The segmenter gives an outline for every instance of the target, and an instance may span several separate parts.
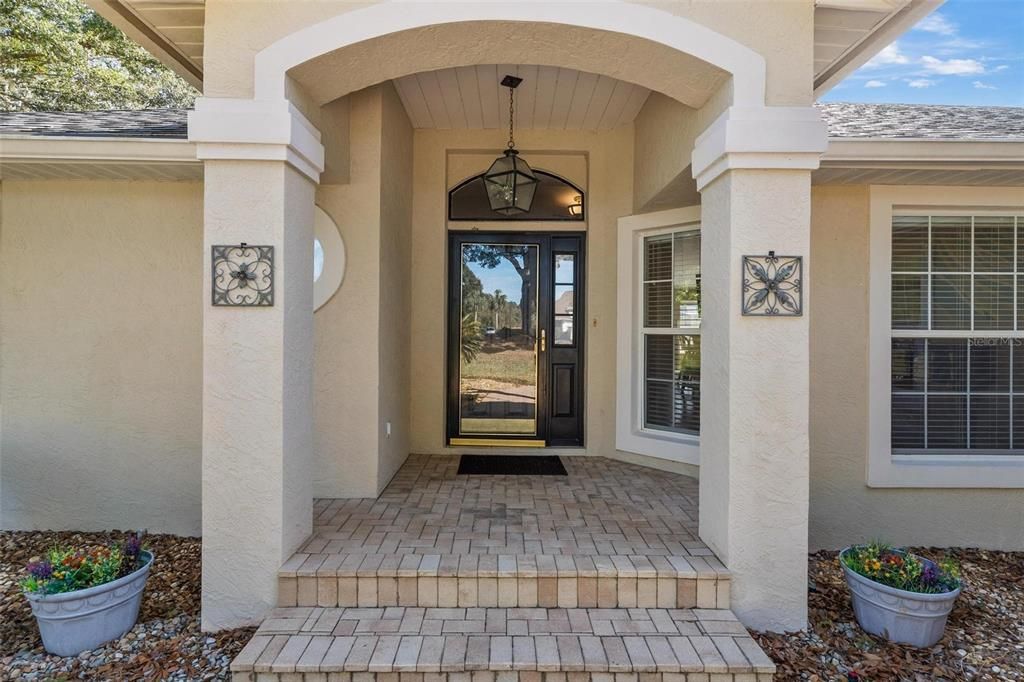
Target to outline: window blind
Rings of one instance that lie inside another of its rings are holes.
[[[643,363],[642,420],[644,428],[694,434],[699,434],[700,418],[700,236],[698,230],[664,232],[643,239],[643,264],[642,359]]]
[[[897,454],[1024,454],[1024,291],[1019,273],[1024,263],[1024,218],[1012,216],[897,216],[893,218],[891,289],[891,446]]]

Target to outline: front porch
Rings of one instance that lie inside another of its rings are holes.
[[[769,680],[775,668],[729,609],[729,572],[697,535],[698,488],[696,479],[601,457],[562,457],[568,476],[458,476],[459,456],[411,456],[378,499],[320,499],[315,502],[315,532],[279,570],[279,604],[231,666],[237,679],[285,679],[285,675],[307,675],[311,679],[359,673],[445,676],[444,680],[540,680],[579,674],[581,680],[604,674],[673,674],[677,680],[706,679],[711,672],[730,680]]]
[[[456,476],[459,456],[415,456],[411,455],[378,499],[316,500],[314,535],[283,565],[279,574],[279,606],[590,607],[729,608],[729,572],[697,535],[698,517],[697,480],[601,457],[562,457],[568,476]]]

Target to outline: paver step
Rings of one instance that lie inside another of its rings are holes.
[[[279,606],[364,607],[414,606],[423,607],[718,608],[729,608],[729,572],[715,556],[605,556],[533,554],[506,555],[382,554],[322,554],[296,553],[279,571]]]
[[[639,673],[643,682],[727,681],[769,682],[776,668],[729,609],[423,608],[419,607],[333,608],[296,607],[275,609],[232,663],[233,680],[312,682],[379,679],[400,682],[637,682]]]

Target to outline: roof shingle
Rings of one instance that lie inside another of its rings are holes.
[[[187,109],[148,109],[144,110],[111,110],[76,112],[0,112],[0,134],[14,134],[48,136],[144,138],[187,139]]]
[[[920,139],[957,140],[1012,139],[1024,140],[1024,107],[996,107],[931,105],[841,103],[818,103],[818,107],[832,138]]]
[[[831,103],[817,105],[828,128],[830,138],[841,138],[968,140],[1003,139],[1024,140],[1024,107],[997,107],[889,104]],[[77,112],[0,112],[0,134],[27,134],[31,135],[187,139],[187,109],[150,109]]]

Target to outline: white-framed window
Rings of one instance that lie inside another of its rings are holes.
[[[617,449],[699,465],[700,391],[700,208],[685,208],[627,217],[619,220],[618,263],[618,318]]]
[[[700,410],[700,229],[694,226],[678,226],[643,234],[640,244],[644,271],[640,273],[641,307],[640,346],[641,357],[640,424],[644,430],[663,431],[699,436]]]
[[[879,486],[960,487],[1024,487],[1024,210],[1010,206],[967,203],[993,190],[957,188],[963,192],[948,192],[942,201],[933,188],[872,188],[871,245],[871,382],[869,484]],[[967,206],[947,203],[961,193]],[[933,204],[913,200],[925,196],[935,199]]]

